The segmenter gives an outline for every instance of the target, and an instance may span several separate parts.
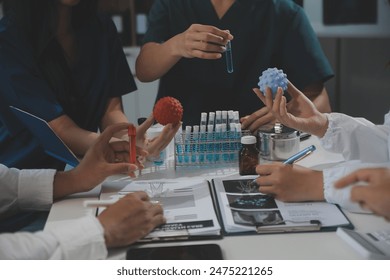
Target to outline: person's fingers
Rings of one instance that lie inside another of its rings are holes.
[[[192,47],[193,50],[199,50],[203,52],[210,53],[222,53],[226,51],[226,47],[223,45],[219,45],[223,42],[220,41],[220,37],[219,36],[217,40],[215,37],[217,36],[211,36],[212,37],[201,41],[194,41]],[[207,37],[211,37],[209,36],[207,36]]]
[[[159,215],[155,215],[152,219],[152,223],[153,227],[154,228],[162,224],[165,224],[167,221],[163,214],[157,214]]]
[[[347,186],[351,184],[356,182],[357,180],[356,173],[354,172],[338,180],[334,183],[334,187],[337,188],[342,188]]]
[[[149,153],[144,149],[146,148],[143,148],[136,146],[137,156],[139,156],[143,157],[148,156]]]
[[[202,59],[220,59],[222,56],[221,52],[208,52],[201,50],[199,50],[195,49],[191,51],[191,56],[194,57]]]
[[[268,112],[270,113],[265,114],[261,117],[260,118],[256,118],[249,126],[247,129],[248,129],[253,133],[257,131],[260,127],[266,124],[267,124],[271,123],[275,121],[275,118],[272,113]]]
[[[274,113],[276,113],[278,117],[280,116],[280,112],[282,97],[283,93],[281,88],[279,86],[275,95],[275,97],[273,101],[273,108],[272,108]]]
[[[334,183],[335,188],[342,188],[351,184],[361,181],[369,181],[369,177],[370,173],[369,170],[365,169],[362,169],[355,171],[344,177],[338,180]]]
[[[153,216],[155,215],[162,214],[163,212],[163,206],[162,208],[161,204],[154,202],[149,202],[150,206],[150,210]]]
[[[267,175],[262,175],[257,179],[257,183],[260,187],[263,186],[272,186],[274,184],[272,180],[271,176]]]
[[[272,173],[275,169],[275,165],[271,164],[260,164],[256,166],[256,173],[260,175],[268,175]]]
[[[127,163],[125,162],[119,162],[121,163],[110,164],[105,168],[105,172],[109,175],[108,176],[119,174],[127,174],[132,173],[138,169],[138,168],[136,165]]]
[[[288,81],[287,91],[293,99],[294,98],[295,98],[302,94],[290,81]]]
[[[267,107],[263,107],[250,115],[246,116],[245,116],[240,119],[243,131],[248,129],[252,131],[256,129],[263,124],[267,123],[269,121],[267,120],[263,120],[261,119],[269,113]],[[256,125],[258,127],[254,128],[255,125],[252,125],[256,122],[257,122]]]
[[[372,194],[369,194],[373,191],[371,190],[365,186],[353,186],[351,190],[350,197],[351,201],[358,202],[363,202]]]
[[[272,93],[271,89],[268,87],[267,86],[265,93],[266,106],[268,109],[268,110],[272,111],[273,109],[273,105],[274,105]]]
[[[163,150],[163,149],[167,147],[172,140],[175,135],[182,124],[181,122],[178,123],[173,125],[173,124],[166,124],[162,131],[158,136],[154,138],[149,140],[148,149],[148,151],[154,152]]]
[[[262,185],[258,188],[258,191],[263,194],[272,195],[274,195],[274,188],[268,186]]]
[[[127,141],[113,141],[109,143],[111,144],[110,145],[115,152],[122,152],[124,151],[129,152],[130,148],[129,146],[129,142]]]
[[[137,191],[133,193],[128,194],[123,198],[134,196],[138,198],[143,201],[149,201],[150,199],[150,198],[146,192],[142,191]]]
[[[287,108],[287,100],[283,95],[281,98],[279,109],[279,114],[280,118],[284,120],[286,119],[288,115]]]
[[[254,88],[252,89],[253,91],[258,97],[262,102],[265,106],[266,105],[266,101],[264,96],[262,92],[261,92],[259,88]]]
[[[111,163],[121,163],[119,162],[129,163],[129,157],[130,159],[129,153],[125,151],[120,151],[122,152],[116,152],[115,151],[114,158],[112,161],[111,159]]]
[[[152,112],[148,117],[141,125],[137,127],[137,135],[145,135],[146,131],[153,125],[155,120]]]
[[[120,124],[116,124],[108,126],[100,135],[98,139],[98,142],[103,143],[107,143],[110,141],[114,134],[118,132],[123,130],[127,130],[127,129],[130,124],[128,123],[118,123]]]
[[[220,38],[219,40],[221,43],[224,39],[229,40],[233,40],[233,35],[227,30],[222,30],[216,27],[211,25],[193,24],[192,26],[191,24],[190,30],[198,33],[213,34],[211,35],[217,36]]]

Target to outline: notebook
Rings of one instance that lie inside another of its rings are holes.
[[[353,228],[352,224],[337,205],[324,202],[315,201],[309,202],[283,202],[278,200],[271,196],[260,193],[257,188],[250,184],[256,176],[237,176],[239,177],[221,178],[216,178],[211,181],[214,188],[215,202],[221,218],[221,224],[225,235],[246,234],[277,233],[318,231],[336,231],[337,227],[342,227]]]
[[[44,149],[46,153],[53,157],[62,161],[74,167],[78,165],[79,161],[77,157],[74,154],[58,136],[52,129],[46,121],[32,114],[13,106],[9,106],[11,110],[16,116],[30,131],[39,141],[41,145]]]

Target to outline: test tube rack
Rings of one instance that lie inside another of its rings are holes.
[[[250,131],[243,130],[245,131],[237,132],[233,131],[221,132],[188,133],[182,132],[178,133],[175,137],[174,143],[175,151],[175,168],[181,166],[206,166],[210,165],[214,166],[217,164],[231,164],[238,163],[238,154],[241,147],[241,137],[247,135],[251,135]]]

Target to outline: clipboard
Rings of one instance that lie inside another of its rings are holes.
[[[188,180],[178,179],[138,180],[136,179],[131,181],[104,182],[102,187],[122,187],[117,194],[118,198],[115,195],[102,193],[100,199],[104,201],[109,198],[114,203],[119,197],[135,191],[144,191],[150,195],[152,201],[161,203],[167,216],[167,223],[159,226],[146,236],[135,243],[139,245],[144,244],[167,242],[209,240],[215,240],[223,238],[222,232],[216,211],[214,202],[211,195],[211,184],[209,180],[200,179]],[[103,208],[97,208],[97,216],[105,209]],[[159,184],[164,184],[160,189]],[[160,194],[155,190],[158,188]]]
[[[61,161],[74,167],[79,164],[79,159],[75,155],[60,138],[49,125],[46,121],[32,114],[13,106],[8,107],[15,115],[30,131],[39,141],[45,152],[49,155]]]
[[[283,216],[283,211],[281,211],[281,220],[273,224],[262,223],[254,220],[253,216],[247,215],[246,225],[237,223],[237,228],[233,229],[235,225],[232,221],[235,221],[232,212],[239,212],[242,210],[245,216],[247,209],[239,209],[232,207],[226,205],[226,201],[230,198],[226,198],[221,186],[223,181],[236,181],[251,182],[254,178],[246,178],[249,176],[237,176],[237,177],[226,179],[220,178],[212,179],[212,191],[213,201],[215,201],[218,218],[220,222],[222,230],[224,236],[241,235],[271,234],[286,233],[311,232],[319,232],[336,231],[338,227],[353,229],[353,225],[338,205],[326,203],[326,202],[306,202],[291,203],[298,205],[309,205],[308,211],[312,210],[315,211],[315,206],[324,207],[324,211],[331,210],[332,214],[337,215],[337,218],[335,223],[330,225],[322,222],[321,219],[313,218],[309,218],[303,221],[295,220]],[[269,206],[272,212],[274,213],[280,210],[277,202],[276,206]],[[269,196],[269,201],[273,202],[277,200]],[[255,196],[261,193],[255,192],[252,194]],[[248,213],[252,212],[248,209]],[[342,221],[339,224],[337,221]]]

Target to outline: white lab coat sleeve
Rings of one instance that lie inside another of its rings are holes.
[[[383,167],[390,168],[390,163],[381,164],[377,164],[363,163],[360,161],[351,161],[344,163],[340,164],[332,168],[324,169],[323,172],[323,178],[324,196],[326,201],[330,203],[337,204],[344,209],[351,212],[364,213],[372,213],[367,210],[362,208],[359,204],[351,201],[350,198],[351,189],[354,184],[341,189],[336,189],[334,186],[334,182],[351,173],[359,169],[366,168],[370,168]]]
[[[50,230],[33,233],[27,232],[0,234],[0,259],[93,259],[105,259],[107,256],[107,251],[104,240],[104,230],[96,217],[89,215],[78,219],[56,222]]]
[[[382,125],[376,125],[363,118],[355,118],[339,113],[329,113],[331,114],[326,114],[329,122],[327,130],[325,134],[320,140],[323,147],[327,150],[333,152],[340,153],[344,156],[345,160],[360,160],[364,162],[378,163],[389,162],[390,158],[389,153],[390,119],[389,112],[385,117],[385,123]]]
[[[53,200],[53,183],[56,170],[20,170],[13,168],[9,168],[0,164],[0,189],[1,193],[0,200],[0,216],[13,214],[23,210],[49,210]]]
[[[42,169],[38,170],[20,170],[19,176],[18,191],[18,197],[19,205],[22,210],[49,210],[53,202],[53,189],[54,177],[56,173],[56,170],[49,169]]]

